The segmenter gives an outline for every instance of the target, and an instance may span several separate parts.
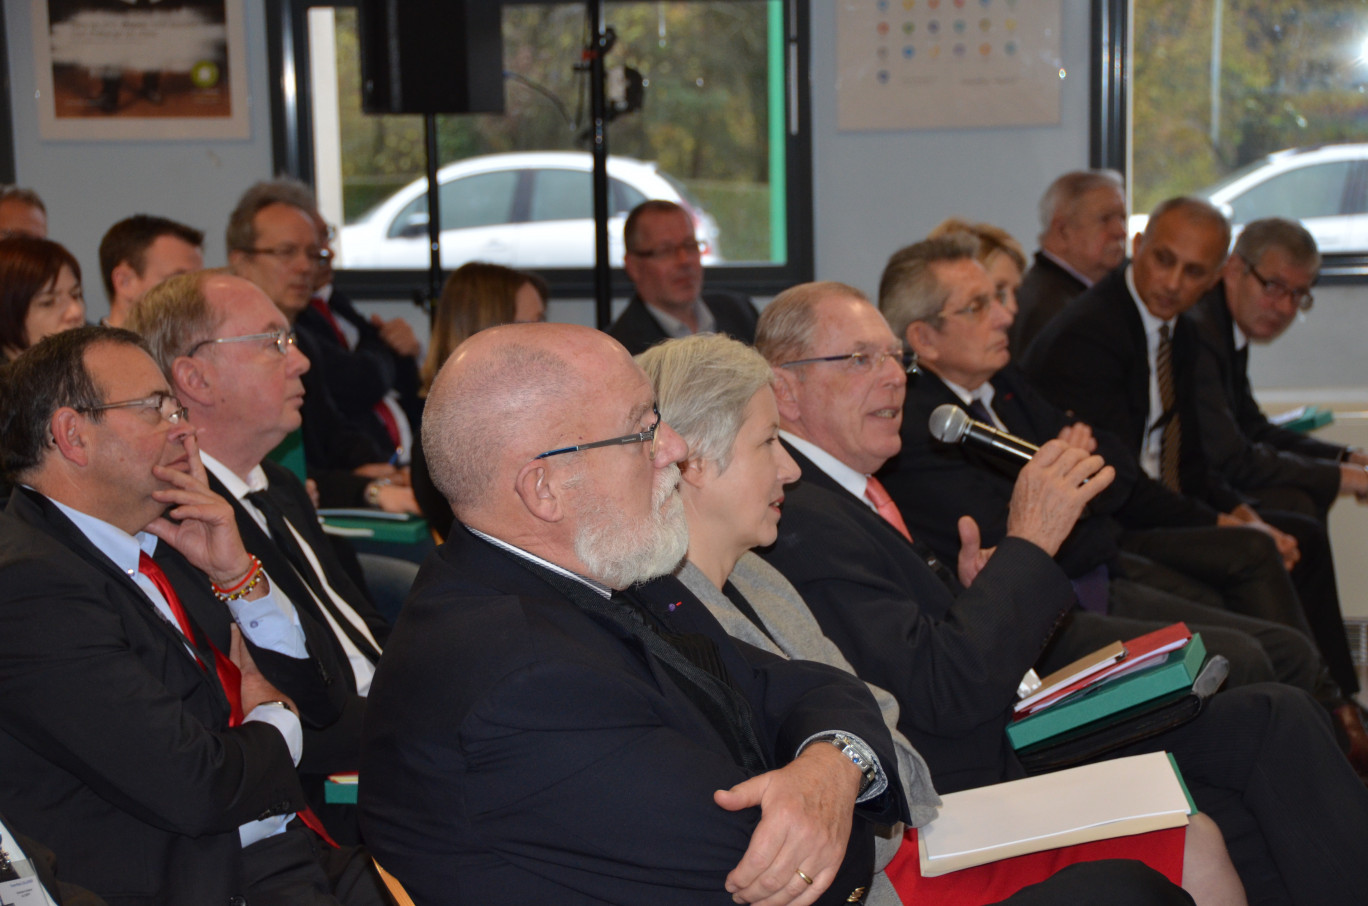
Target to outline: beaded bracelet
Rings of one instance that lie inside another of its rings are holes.
[[[251,565],[246,575],[231,587],[223,588],[211,582],[211,587],[218,598],[225,602],[236,600],[244,596],[256,587],[261,581],[263,574],[261,561],[254,555],[250,555]]]

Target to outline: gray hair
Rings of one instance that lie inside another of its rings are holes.
[[[128,329],[142,336],[157,363],[172,384],[171,366],[178,356],[186,355],[196,343],[213,335],[226,316],[227,312],[215,312],[205,296],[204,286],[210,277],[227,272],[222,269],[211,269],[172,276],[152,289],[132,306],[127,321]]]
[[[691,455],[716,463],[720,471],[725,471],[730,461],[736,437],[742,425],[748,403],[757,392],[773,382],[773,373],[765,358],[753,348],[722,334],[698,334],[684,338],[668,340],[635,357],[654,385],[662,419],[685,439]]]
[[[1141,241],[1142,246],[1149,244],[1154,225],[1163,217],[1172,212],[1179,211],[1187,218],[1194,221],[1203,222],[1220,230],[1222,235],[1221,249],[1223,259],[1230,246],[1231,234],[1231,226],[1224,214],[1213,204],[1206,199],[1194,196],[1176,196],[1161,201],[1150,214]]]
[[[1124,194],[1125,188],[1124,178],[1118,171],[1110,169],[1094,169],[1067,172],[1059,177],[1047,188],[1038,205],[1038,213],[1041,229],[1040,239],[1043,243],[1055,219],[1072,217],[1081,199],[1090,192],[1102,188],[1114,188]]]
[[[836,297],[852,297],[868,302],[867,296],[855,287],[835,281],[801,283],[780,293],[763,310],[757,323],[755,347],[773,367],[801,357],[812,348],[816,319],[816,308],[826,299]]]
[[[257,237],[254,219],[261,210],[273,204],[286,204],[298,208],[312,220],[318,221],[317,208],[313,193],[306,184],[295,179],[283,177],[275,180],[258,182],[250,187],[242,196],[230,216],[226,232],[226,244],[229,251],[242,251],[251,249],[256,245]]]
[[[964,260],[976,260],[980,244],[974,235],[966,232],[954,232],[939,237],[926,239],[895,252],[890,258],[881,277],[879,293],[879,307],[895,335],[900,339],[904,338],[908,327],[915,322],[926,322],[938,330],[941,325],[941,313],[953,290],[942,284],[933,265]]]
[[[530,436],[547,433],[552,427],[552,414],[567,407],[567,402],[583,391],[584,382],[566,360],[534,346],[512,343],[476,365],[463,362],[458,349],[435,377],[426,402],[422,424],[423,450],[433,481],[451,505],[458,518],[485,505],[491,498],[507,451]]]
[[[1313,236],[1298,222],[1282,218],[1271,217],[1253,221],[1246,225],[1235,243],[1234,254],[1253,264],[1257,264],[1270,247],[1276,247],[1284,251],[1292,260],[1295,265],[1317,274],[1321,265],[1321,257]]]

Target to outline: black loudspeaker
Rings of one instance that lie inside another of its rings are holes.
[[[502,113],[504,109],[503,64],[501,29],[501,3],[490,0],[361,0],[359,20],[363,110],[368,113]]]

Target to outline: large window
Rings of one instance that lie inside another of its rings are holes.
[[[603,19],[617,36],[605,65],[631,67],[644,77],[644,105],[608,125],[610,264],[622,266],[622,223],[631,207],[648,198],[674,199],[692,212],[712,282],[767,293],[812,276],[806,84],[795,78],[807,5],[771,0],[605,2]],[[589,32],[583,3],[504,3],[502,10],[506,112],[438,116],[437,131],[443,268],[479,258],[549,272],[559,291],[587,291],[595,258],[587,74],[577,66]],[[354,291],[383,293],[398,285],[418,285],[429,262],[425,139],[421,116],[362,114],[355,6],[282,0],[273,18],[273,50],[285,75],[276,105],[278,166],[314,184],[324,216],[337,225],[338,269]],[[618,277],[614,290],[625,293],[625,278]]]
[[[1130,0],[1130,80],[1129,178],[1133,210],[1142,214],[1163,198],[1182,193],[1199,193],[1225,210],[1237,227],[1255,218],[1277,215],[1300,219],[1316,237],[1322,251],[1336,256],[1368,256],[1368,32],[1368,0]]]

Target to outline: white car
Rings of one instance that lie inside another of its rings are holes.
[[[1266,156],[1238,170],[1212,186],[1192,194],[1208,199],[1227,215],[1237,236],[1244,225],[1259,218],[1276,216],[1299,220],[1315,239],[1322,254],[1368,254],[1368,144],[1341,144],[1282,150]],[[1139,214],[1131,216],[1128,227],[1132,235],[1144,229],[1148,215]]]
[[[586,152],[520,152],[489,155],[461,160],[439,169],[442,265],[449,270],[475,259],[521,268],[592,268],[595,259],[592,189],[592,156]],[[395,192],[355,222],[342,228],[337,242],[338,267],[362,269],[426,269],[429,265],[427,179],[422,177]],[[652,163],[611,155],[606,163],[610,186],[609,257],[614,268],[623,265],[623,225],[630,210],[646,199],[665,199],[681,204],[693,217],[705,264],[719,263],[717,223],[694,202],[682,185]]]

